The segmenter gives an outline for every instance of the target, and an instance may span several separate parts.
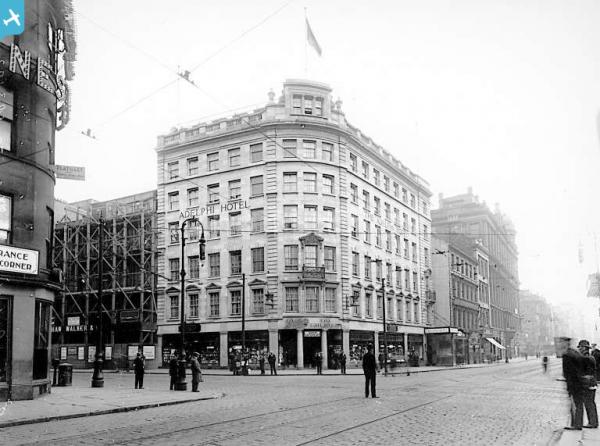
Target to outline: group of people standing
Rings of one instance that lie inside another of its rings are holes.
[[[597,382],[600,378],[600,350],[596,349],[596,344],[592,345],[586,340],[581,340],[578,344],[576,349],[570,348],[570,338],[562,338],[562,341],[569,346],[562,355],[562,359],[563,375],[565,379],[570,402],[571,420],[570,425],[564,428],[568,430],[580,430],[583,428],[598,428],[598,416],[595,401]],[[583,425],[583,415],[584,407],[587,415],[588,424]]]

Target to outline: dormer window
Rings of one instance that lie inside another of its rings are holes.
[[[321,97],[315,97],[311,95],[306,95],[294,94],[292,98],[292,114],[301,115],[322,116],[323,104],[324,99]]]

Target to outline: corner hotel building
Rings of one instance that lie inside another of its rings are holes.
[[[401,358],[413,349],[423,359],[426,328],[433,319],[433,302],[427,301],[430,278],[430,192],[426,182],[345,120],[340,101],[332,101],[330,86],[312,81],[287,80],[277,102],[272,91],[265,107],[240,115],[179,129],[158,137],[158,225],[159,233],[158,324],[158,349],[164,358],[181,345],[180,320],[181,221],[196,215],[206,231],[206,261],[199,261],[198,226],[186,232],[185,283],[186,347],[200,353],[203,367],[227,367],[230,353],[241,347],[242,299],[245,295],[245,339],[254,366],[260,352],[273,351],[282,367],[312,367],[316,352],[323,352],[323,367],[335,367],[340,351],[346,352],[349,367],[358,366],[368,343],[383,349],[382,298],[386,298],[387,339],[390,357]]]

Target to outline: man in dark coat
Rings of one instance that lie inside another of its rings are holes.
[[[265,375],[265,358],[263,353],[260,353],[259,360],[259,364],[261,375]]]
[[[346,362],[347,358],[344,352],[342,352],[340,356],[340,364],[341,374],[346,374]]]
[[[590,354],[591,354],[594,359],[596,364],[596,368],[595,373],[597,382],[600,382],[600,350],[598,349],[596,344],[592,344],[592,349]]]
[[[595,402],[596,386],[596,363],[594,357],[590,355],[591,344],[586,340],[581,340],[578,345],[578,349],[583,356],[583,374],[582,378],[583,394],[583,401],[588,420],[588,424],[582,427],[589,428],[598,428],[598,416]]]
[[[135,383],[135,389],[143,389],[144,369],[145,369],[144,364],[144,360],[141,353],[139,351],[134,361]]]
[[[170,358],[169,364],[170,386],[170,390],[174,390],[177,381],[178,373],[178,363],[177,358],[175,354],[172,354]]]
[[[202,380],[200,364],[198,360],[199,355],[197,352],[193,352],[191,361],[192,385],[192,392],[198,392],[198,385]]]
[[[322,360],[323,360],[321,352],[317,352],[317,353],[315,356],[315,360],[316,364],[317,374],[320,375],[322,374]]]
[[[276,362],[276,358],[272,351],[270,352],[268,356],[268,360],[270,367],[270,374],[273,375],[277,375]]]
[[[362,364],[363,370],[365,377],[365,397],[368,398],[369,396],[369,386],[370,386],[372,398],[377,398],[376,393],[376,372],[377,368],[376,359],[372,351],[373,347],[369,345],[367,348],[367,353],[365,353],[362,360]]]
[[[562,355],[562,359],[563,375],[565,379],[568,393],[571,403],[571,425],[564,428],[567,430],[581,430],[583,426],[583,388],[581,379],[583,375],[583,357],[580,352],[570,347],[570,338],[562,338],[561,341],[569,346]]]

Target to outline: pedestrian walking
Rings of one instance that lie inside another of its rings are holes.
[[[590,355],[590,351],[591,347],[589,341],[585,340],[581,340],[578,345],[578,349],[583,356],[583,374],[582,378],[583,394],[583,401],[588,421],[589,424],[582,426],[586,428],[598,428],[598,419],[597,408],[595,402],[595,397],[597,384],[596,377],[596,362],[593,356]]]
[[[563,349],[562,359],[563,375],[565,379],[567,390],[570,400],[571,421],[569,426],[564,427],[567,430],[582,430],[583,424],[583,387],[581,379],[583,375],[583,357],[580,352],[570,347],[571,338],[560,338],[562,351]]]
[[[197,352],[193,352],[191,362],[192,384],[192,392],[198,392],[198,386],[199,382],[203,382],[201,371],[200,364],[198,360],[199,355]]]
[[[543,372],[545,373],[547,372],[548,362],[548,358],[549,357],[545,356],[542,358]]]
[[[362,364],[363,370],[365,377],[365,397],[368,398],[369,396],[369,387],[372,398],[377,398],[376,393],[376,374],[377,368],[376,359],[372,351],[373,347],[369,345],[367,348],[367,353],[365,353],[362,360]]]
[[[318,376],[322,374],[322,360],[323,360],[321,352],[317,352],[315,356],[315,360],[317,372]]]
[[[175,390],[178,374],[178,363],[176,355],[173,353],[170,358],[169,364],[170,386],[170,390]]]
[[[138,352],[134,361],[135,385],[135,389],[143,389],[144,371],[145,368],[144,361],[142,354]]]
[[[268,356],[268,360],[270,368],[270,374],[273,375],[277,375],[276,362],[276,358],[272,351],[270,352]]]
[[[592,344],[591,346],[592,348],[590,353],[595,360],[596,365],[596,369],[595,373],[597,382],[600,382],[600,351],[597,347],[597,344],[593,343]]]
[[[263,353],[261,353],[259,359],[259,364],[261,375],[265,375],[265,358]]]
[[[340,356],[340,366],[341,374],[346,374],[346,364],[347,358],[344,352],[342,352]]]

